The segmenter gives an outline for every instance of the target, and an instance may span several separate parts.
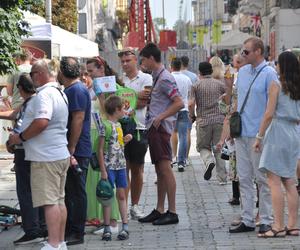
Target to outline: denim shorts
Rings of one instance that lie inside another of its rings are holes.
[[[109,169],[107,172],[108,176],[108,180],[109,180],[113,188],[116,186],[116,188],[127,188],[127,177],[126,168],[118,170],[113,170]]]

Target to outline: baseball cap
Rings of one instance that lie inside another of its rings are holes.
[[[103,180],[101,179],[98,183],[96,188],[96,192],[97,200],[104,206],[110,206],[112,202],[114,196],[114,192],[112,187],[109,181],[107,180]]]

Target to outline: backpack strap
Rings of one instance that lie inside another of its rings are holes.
[[[104,120],[104,118],[102,121],[104,126],[105,132],[105,138],[104,151],[106,151],[107,152],[110,139],[112,135],[112,125],[108,120]]]

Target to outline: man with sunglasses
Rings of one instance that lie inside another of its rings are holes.
[[[145,157],[148,147],[148,143],[146,133],[145,119],[146,113],[146,102],[138,102],[138,106],[134,113],[136,113],[137,125],[134,138],[125,146],[125,154],[128,177],[128,183],[129,183],[127,195],[130,189],[131,193],[131,201],[130,214],[132,219],[138,219],[144,216],[138,205],[143,185],[143,173]],[[133,89],[138,93],[140,99],[144,100],[149,98],[149,91],[146,90],[147,87],[152,88],[152,76],[143,72],[137,68],[138,62],[137,57],[134,50],[130,48],[126,48],[118,53],[124,74],[123,81],[126,87]],[[137,139],[138,133],[140,137],[138,141]],[[131,172],[131,179],[129,176],[129,172]]]
[[[43,250],[54,249],[66,249],[66,244],[64,240],[65,226],[67,213],[64,200],[65,196],[65,186],[66,176],[70,161],[70,155],[67,146],[67,141],[68,103],[66,95],[57,88],[56,75],[54,62],[46,59],[40,59],[35,62],[31,70],[31,74],[34,85],[37,89],[37,94],[34,100],[34,107],[31,111],[26,110],[27,115],[23,120],[22,124],[23,128],[21,133],[17,133],[10,135],[9,144],[12,145],[23,143],[25,151],[25,160],[31,161],[31,186],[33,207],[43,207],[44,209],[48,233],[48,240],[41,249]]]
[[[246,98],[248,90],[250,89],[248,97],[245,104],[244,109],[241,115],[242,121],[242,132],[240,137],[236,139],[236,150],[237,168],[240,184],[240,189],[242,204],[242,221],[237,227],[228,229],[230,233],[237,233],[255,231],[254,204],[254,179],[257,182],[259,191],[259,210],[260,222],[259,233],[263,233],[271,229],[272,217],[272,209],[270,191],[266,180],[266,176],[262,172],[258,171],[258,167],[261,154],[255,152],[252,148],[258,132],[260,124],[264,114],[267,105],[269,88],[272,81],[278,82],[278,78],[276,72],[272,67],[268,66],[264,58],[264,45],[261,39],[255,37],[251,37],[244,42],[241,54],[244,58],[247,65],[240,68],[236,83],[237,93],[237,105],[236,110],[240,111]]]

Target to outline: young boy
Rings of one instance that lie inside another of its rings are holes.
[[[106,100],[104,106],[107,116],[107,120],[103,120],[104,129],[102,131],[99,136],[99,162],[101,174],[101,179],[108,179],[113,187],[116,186],[116,194],[119,206],[119,210],[122,218],[122,228],[118,235],[118,240],[125,240],[129,238],[128,226],[127,207],[125,192],[127,187],[126,164],[124,153],[124,143],[129,142],[132,138],[132,134],[127,134],[124,138],[122,131],[121,126],[117,121],[124,116],[124,107],[121,98],[113,95]],[[103,206],[104,225],[105,224],[102,240],[109,241],[111,240],[110,218],[111,206]],[[111,132],[109,136],[107,130]]]

